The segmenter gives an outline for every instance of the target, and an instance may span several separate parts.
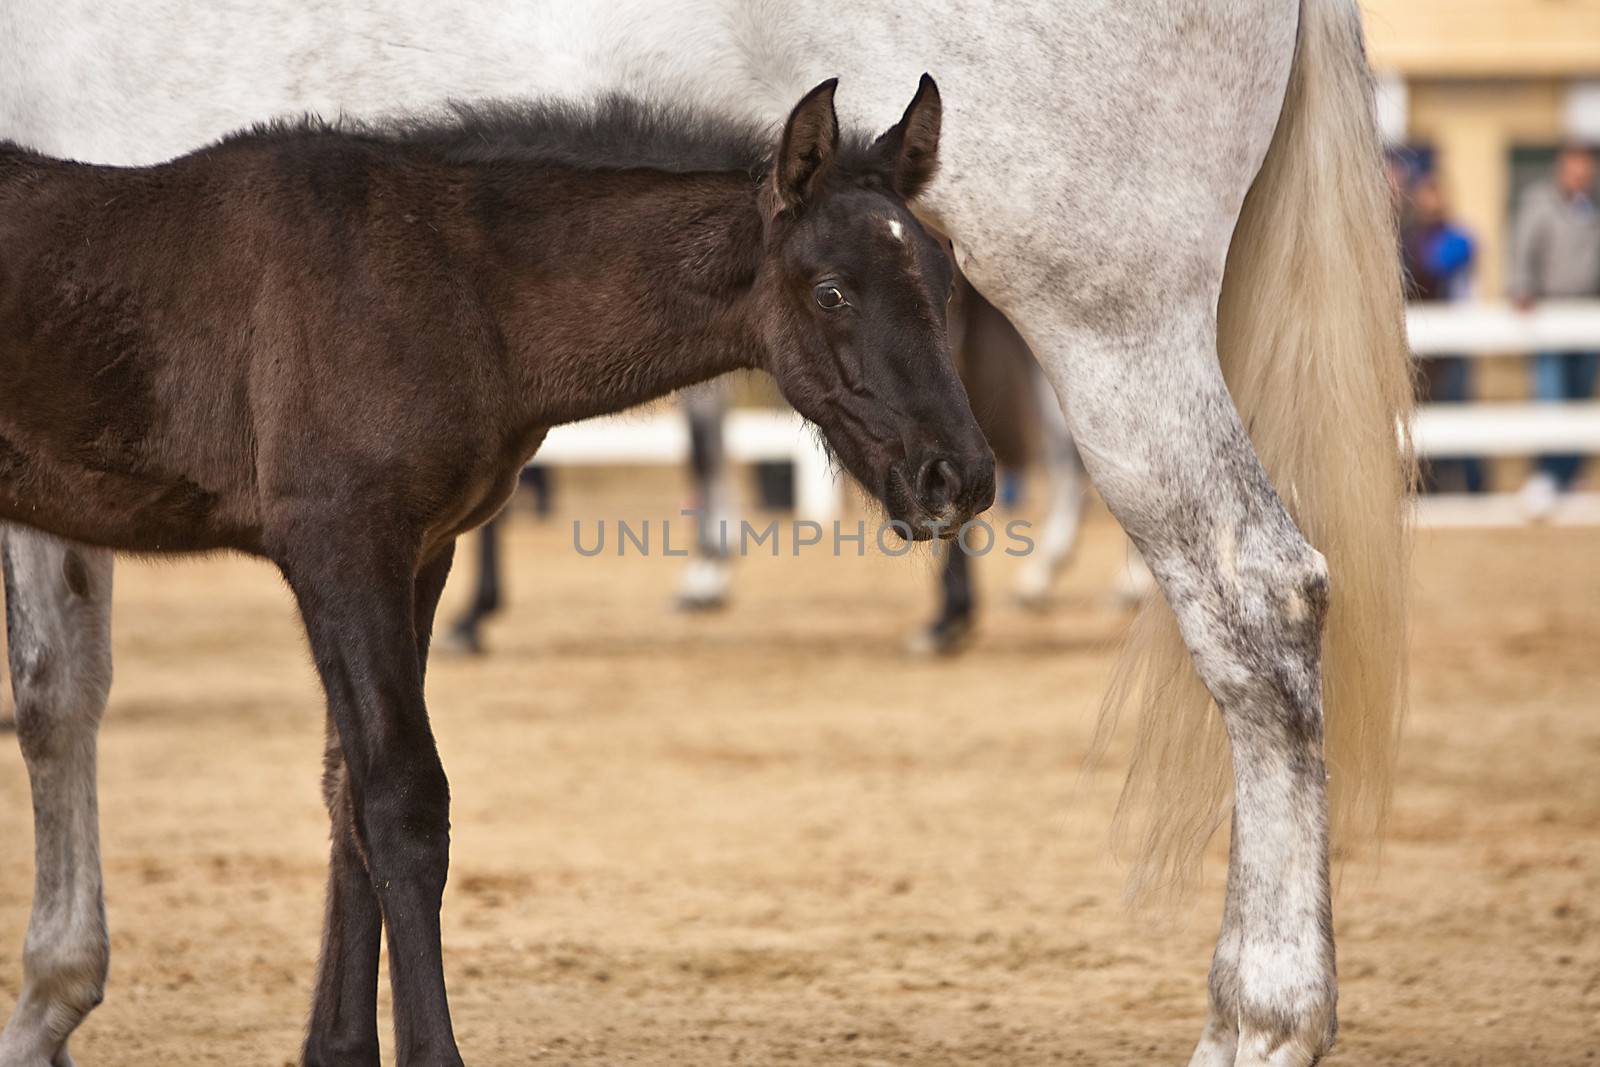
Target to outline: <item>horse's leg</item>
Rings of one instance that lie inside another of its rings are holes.
[[[1258,460],[1224,384],[1216,356],[1214,319],[1208,303],[1156,311],[1119,331],[1038,306],[1024,320],[1043,351],[1068,354],[1049,365],[1091,474],[1110,508],[1141,550],[1173,610],[1200,676],[1219,705],[1232,748],[1235,800],[1227,915],[1212,977],[1213,1021],[1194,1063],[1243,1067],[1307,1067],[1332,1043],[1336,992],[1330,911],[1319,645],[1328,596],[1328,568],[1291,521]]]
[[[102,998],[109,957],[99,850],[96,781],[96,736],[111,682],[110,626],[112,559],[110,552],[74,546],[21,527],[0,528],[6,592],[8,645],[15,694],[18,739],[30,776],[35,822],[36,883],[24,954],[24,983],[16,1008],[0,1039],[0,1063],[6,1067],[68,1067],[67,1038]]]
[[[303,1062],[306,1067],[378,1064],[380,1060],[377,1026],[377,985],[381,922],[377,897],[355,833],[352,798],[336,728],[330,708],[325,757],[324,796],[330,815],[332,847],[323,941]],[[414,629],[419,665],[425,675],[434,617],[454,553],[454,542],[420,571],[414,586]]]
[[[1041,374],[1038,381],[1040,455],[1052,495],[1038,549],[1023,566],[1018,578],[1017,595],[1024,604],[1041,608],[1046,602],[1055,579],[1070,558],[1076,546],[1082,521],[1084,495],[1080,469],[1081,462],[1057,398]]]
[[[355,833],[353,800],[331,707],[327,718],[323,791],[330,818],[330,861],[323,934],[307,1036],[302,1057],[303,1067],[378,1067],[380,1059],[377,1019],[377,989],[382,913]]]
[[[939,615],[933,622],[920,627],[907,638],[906,647],[910,654],[918,656],[951,655],[961,651],[972,632],[975,610],[975,599],[970,560],[954,541],[942,544],[938,550],[946,554],[946,560],[941,570]]]
[[[678,602],[686,611],[720,608],[726,603],[729,583],[727,545],[733,512],[724,441],[724,422],[729,404],[727,386],[723,379],[714,379],[682,390],[679,396],[690,430],[690,470],[698,509],[695,558],[685,570],[679,586]]]
[[[413,627],[420,669],[425,678],[428,662],[433,627],[438,605],[452,566],[456,545],[453,540],[422,566],[414,583],[413,596]]]
[[[1116,596],[1123,606],[1131,608],[1136,607],[1152,595],[1156,587],[1156,582],[1148,567],[1135,546],[1128,545],[1124,564],[1119,573],[1115,586]]]
[[[348,540],[335,530],[318,530],[315,538],[304,529],[284,551],[281,566],[300,604],[337,733],[344,767],[337,796],[349,799],[335,808],[335,833],[343,810],[357,848],[335,850],[329,918],[345,918],[348,938],[331,932],[318,991],[347,997],[350,1011],[367,1012],[374,925],[353,872],[341,878],[337,866],[363,858],[390,946],[398,1065],[460,1065],[449,1015],[441,958],[439,910],[448,867],[448,787],[429,727],[422,689],[422,621],[429,626],[448,565],[447,555],[431,560],[418,571],[406,551],[377,543]],[[318,1002],[312,1025],[326,1028],[308,1039],[308,1050],[350,1035],[360,1039],[359,1056],[375,1050],[363,1023],[340,1017],[346,1005]]]
[[[466,610],[451,626],[444,640],[447,644],[446,651],[464,652],[475,655],[483,653],[484,648],[480,631],[483,621],[499,611],[502,604],[500,558],[501,527],[505,514],[504,510],[498,515],[482,526],[476,536],[479,552],[477,583],[473,599]]]

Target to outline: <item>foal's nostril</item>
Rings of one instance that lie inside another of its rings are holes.
[[[955,467],[949,460],[940,458],[925,462],[919,472],[917,484],[918,497],[923,506],[934,512],[942,511],[951,505],[958,497],[961,487],[960,477]]]

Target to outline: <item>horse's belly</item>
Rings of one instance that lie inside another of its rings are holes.
[[[117,550],[156,553],[180,553],[232,548],[255,551],[256,540],[248,514],[250,508],[231,493],[205,487],[189,476],[124,469],[98,463],[89,456],[64,456],[22,442],[0,427],[0,517],[73,541]]]

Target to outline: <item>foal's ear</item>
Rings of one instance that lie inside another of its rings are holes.
[[[818,181],[832,165],[837,155],[840,139],[838,122],[834,106],[834,95],[838,79],[833,77],[812,89],[793,109],[785,126],[773,174],[774,192],[779,210],[791,210],[799,207],[809,198]]]
[[[937,152],[942,120],[942,104],[938,87],[930,75],[923,73],[916,93],[900,121],[876,140],[874,148],[891,172],[893,188],[898,195],[907,200],[914,199],[925,189],[937,170]]]

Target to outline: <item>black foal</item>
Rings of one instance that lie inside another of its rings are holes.
[[[549,426],[624,408],[738,367],[765,367],[797,410],[817,422],[845,466],[917,533],[953,529],[992,500],[994,465],[951,364],[943,314],[952,279],[946,256],[906,207],[933,174],[940,121],[939,94],[926,77],[901,122],[877,139],[840,138],[829,81],[797,104],[775,149],[758,130],[614,98],[588,108],[536,105],[458,111],[449,121],[344,128],[308,123],[257,129],[157,168],[121,169],[61,162],[0,143],[0,518],[94,545],[151,553],[237,549],[274,560],[296,596],[326,693],[329,723],[326,793],[334,830],[326,931],[304,1061],[311,1065],[379,1063],[375,1010],[380,929],[387,930],[399,1065],[458,1065],[441,960],[439,909],[448,866],[449,792],[430,728],[422,690],[429,634],[457,535],[494,515]]]

